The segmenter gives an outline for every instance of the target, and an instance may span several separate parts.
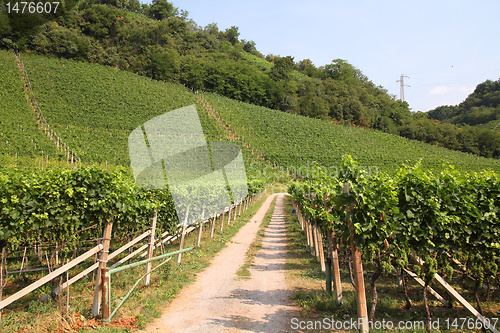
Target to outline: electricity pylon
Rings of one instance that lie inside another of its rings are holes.
[[[410,87],[409,85],[405,85],[404,82],[404,77],[408,78],[410,77],[403,75],[405,74],[401,74],[400,79],[395,82],[400,82],[400,99],[403,103],[404,101],[404,87]]]

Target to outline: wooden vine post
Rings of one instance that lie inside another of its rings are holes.
[[[188,205],[186,213],[184,222],[182,226],[181,233],[180,241],[179,242],[179,250],[182,250],[186,233],[187,223],[188,223],[189,209],[189,205]],[[177,256],[177,263],[178,265],[181,261],[182,254],[180,252]]]
[[[306,226],[307,224],[308,239],[309,239],[308,243],[310,247],[311,256],[312,255],[316,256],[315,255],[314,237],[313,234],[312,230],[313,226],[309,219],[308,221],[307,219]]]
[[[326,268],[328,273],[331,269],[332,273],[333,286],[335,291],[335,297],[337,304],[343,304],[342,290],[341,279],[340,274],[338,252],[338,248],[335,239],[335,234],[330,227],[328,230],[328,264]]]
[[[311,222],[311,229],[313,245],[313,255],[317,257],[319,257],[319,250],[317,233],[316,228],[317,230],[317,225],[315,221],[313,222],[315,223]]]
[[[352,222],[350,218],[348,221],[350,232],[350,240],[351,254],[352,256],[356,295],[359,332],[366,333],[364,332],[369,332],[369,326],[367,309],[365,288],[363,270],[361,255],[361,251],[355,246],[353,238],[354,238],[354,232],[352,228]],[[350,189],[347,183],[344,186],[344,191],[347,195]],[[352,207],[347,207],[347,211],[350,212],[353,210]]]
[[[228,227],[230,224],[232,211],[232,207],[229,207],[227,222]]]
[[[110,298],[109,296],[111,288],[111,285],[109,269],[110,268],[107,267],[103,268],[101,273],[102,275],[102,319],[104,320],[108,320],[110,316]]]
[[[93,301],[92,312],[93,316],[99,316],[100,305],[102,297],[102,271],[107,265],[110,244],[111,234],[113,222],[113,215],[110,219],[104,229],[102,241],[103,248],[100,252],[99,266],[97,271],[96,282]]]
[[[148,249],[147,259],[151,259],[153,256],[154,251],[155,247],[155,233],[157,221],[157,211],[155,211],[152,221],[151,230],[151,232]],[[146,265],[145,271],[147,275],[145,277],[145,284],[146,286],[150,284],[150,276],[149,272],[151,271],[151,262],[148,262]]]
[[[198,237],[197,238],[196,246],[199,247],[201,242],[201,239],[203,231],[204,218],[205,208],[203,208],[202,212],[201,221],[199,225]]]
[[[304,224],[304,218],[300,210],[301,209],[296,208],[296,210],[299,216],[299,221],[301,226],[301,230],[304,231],[305,225],[304,226],[305,222]],[[297,206],[298,208],[298,205]]]
[[[317,239],[318,249],[317,253],[321,264],[321,268],[322,272],[325,272],[326,270],[325,264],[325,260],[322,235],[319,225],[316,225],[316,231]]]
[[[210,226],[211,228],[210,233],[210,237],[213,238],[214,234],[216,219],[216,214],[214,214],[210,221]]]
[[[220,216],[220,231],[222,234],[223,230],[224,223],[225,213],[225,209],[222,214]]]

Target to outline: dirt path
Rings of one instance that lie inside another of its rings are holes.
[[[230,244],[217,255],[207,269],[199,274],[195,283],[182,291],[165,311],[164,315],[149,326],[145,332],[290,332],[290,318],[299,315],[299,310],[288,301],[292,293],[286,285],[285,274],[286,238],[284,212],[284,193],[270,195],[253,218],[235,235]],[[262,220],[275,196],[277,200],[270,225],[266,228],[261,250],[257,252],[253,266],[250,270],[251,278],[247,280],[236,280],[236,273],[240,266],[244,264],[246,252],[255,238]]]

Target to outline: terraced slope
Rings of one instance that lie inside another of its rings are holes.
[[[156,115],[195,103],[208,141],[227,140],[238,142],[244,147],[247,157],[259,155],[249,153],[252,149],[270,161],[286,167],[306,167],[315,161],[330,168],[333,173],[343,154],[350,154],[367,167],[375,166],[384,171],[395,172],[406,161],[414,163],[421,158],[426,168],[439,169],[445,164],[452,164],[459,170],[478,171],[486,168],[500,171],[500,161],[478,157],[437,147],[379,132],[331,124],[323,121],[289,114],[235,101],[213,94],[196,94],[183,86],[155,81],[108,67],[65,60],[52,59],[31,55],[22,55],[23,60],[32,84],[33,90],[46,119],[64,141],[86,162],[105,162],[128,166],[127,137],[133,129]],[[16,117],[30,119],[22,115],[30,112],[23,94],[21,81],[16,72],[14,56],[2,51],[0,55],[2,67],[2,80],[10,80],[14,93],[7,107],[2,106],[2,112],[7,109],[15,111]],[[26,140],[23,133],[16,132],[22,140]],[[4,95],[7,89],[2,87],[1,91]],[[6,127],[2,124],[2,133]]]

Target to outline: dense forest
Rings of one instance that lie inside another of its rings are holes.
[[[447,136],[450,148],[454,149],[458,149],[489,157],[500,158],[500,128],[496,126],[500,123],[500,79],[496,81],[488,80],[478,85],[472,94],[469,95],[463,102],[455,106],[444,105],[432,110],[427,113],[427,117],[439,128],[447,128],[449,132]]]
[[[458,105],[454,106],[444,105],[428,112],[429,118],[436,119],[448,123],[463,125],[469,125],[473,126],[486,124],[493,121],[495,125],[500,121],[500,80],[494,81],[489,80],[478,85],[473,93],[469,95],[467,99]]]
[[[5,5],[0,8],[0,47],[45,55],[102,64],[160,80],[183,84],[191,89],[213,92],[241,101],[342,124],[374,129],[453,149],[490,157],[500,157],[500,135],[492,132],[487,135],[477,128],[462,128],[450,122],[442,123],[421,112],[412,113],[407,103],[399,101],[382,87],[374,84],[358,69],[343,59],[335,59],[329,64],[317,67],[308,59],[297,61],[292,56],[264,55],[257,50],[255,42],[239,39],[239,28],[234,26],[221,31],[215,22],[202,28],[188,17],[188,12],[175,7],[166,0],[154,0],[150,5],[134,0],[84,0],[75,5],[69,0],[58,15],[33,24],[19,24],[19,15],[7,14]]]

